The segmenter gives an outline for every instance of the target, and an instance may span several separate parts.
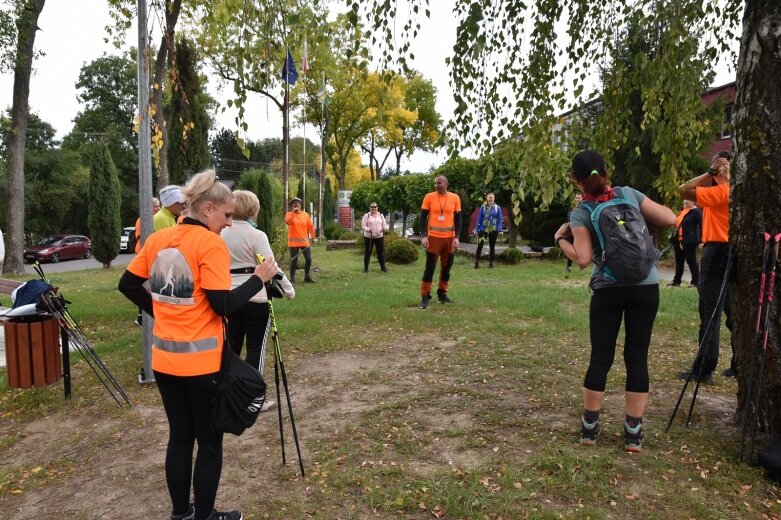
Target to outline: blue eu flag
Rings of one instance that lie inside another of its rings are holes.
[[[291,54],[289,48],[288,48],[285,62],[283,66],[281,77],[283,80],[292,85],[296,82],[298,78],[298,74]]]

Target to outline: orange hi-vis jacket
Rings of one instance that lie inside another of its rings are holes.
[[[690,211],[690,208],[683,208],[676,218],[676,228],[678,229],[677,238],[680,242],[683,240],[683,233],[682,222],[687,213]]]
[[[696,188],[696,202],[698,206],[702,208],[703,217],[702,226],[702,243],[714,242],[729,243],[729,184],[725,183],[714,186]]]
[[[155,321],[153,332],[152,367],[154,371],[177,376],[193,376],[214,373],[220,370],[223,341],[223,319],[213,311],[207,299],[205,290],[230,290],[231,284],[230,267],[230,254],[224,241],[216,234],[201,225],[183,224],[158,231],[150,235],[143,247],[128,267],[128,271],[140,277],[148,279],[153,303]]]
[[[297,213],[291,211],[287,212],[284,219],[288,229],[288,247],[306,247],[310,245],[310,237],[315,239],[316,235],[312,221],[308,213],[302,210]]]
[[[461,204],[459,196],[454,193],[446,192],[444,196],[440,195],[436,192],[430,192],[424,198],[422,204],[421,209],[429,211],[427,235],[432,237],[447,238],[455,237],[455,212],[461,212]]]

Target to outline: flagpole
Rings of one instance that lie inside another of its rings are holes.
[[[289,196],[289,83],[285,80],[284,116],[283,119],[283,176],[285,195],[285,207],[282,211],[287,211]]]
[[[302,180],[302,203],[305,210],[307,208],[306,203],[306,104],[304,104],[303,111],[303,157]],[[302,66],[302,81],[305,81],[308,70],[308,59],[307,52],[308,54],[306,34],[304,36]]]

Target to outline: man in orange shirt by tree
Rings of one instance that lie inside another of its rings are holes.
[[[295,273],[297,268],[298,256],[303,253],[305,264],[304,268],[305,272],[304,283],[315,283],[314,279],[310,276],[311,258],[311,248],[310,237],[315,240],[316,236],[312,221],[308,213],[302,210],[301,205],[302,203],[300,198],[295,198],[290,201],[291,211],[287,212],[284,219],[288,229],[288,245],[291,257],[290,272],[290,281],[295,284]]]
[[[422,244],[426,252],[426,265],[422,280],[420,292],[421,298],[420,309],[426,309],[429,305],[433,276],[438,257],[441,263],[437,294],[440,303],[453,303],[447,294],[451,268],[459,242],[458,238],[461,228],[461,204],[459,196],[447,191],[448,181],[444,175],[437,175],[434,180],[435,191],[427,194],[423,199],[420,216],[420,227],[422,238]]]
[[[679,377],[712,384],[712,373],[717,367],[719,355],[719,334],[722,310],[727,316],[727,325],[732,331],[732,325],[728,290],[721,294],[729,262],[729,193],[730,165],[729,158],[721,154],[715,158],[707,172],[678,187],[682,199],[694,201],[702,210],[702,240],[704,244],[701,262],[698,288],[700,325],[699,330],[699,343],[701,347],[690,373],[686,371],[680,373]],[[733,344],[733,355],[730,368],[724,374],[732,377],[737,373],[736,358]],[[703,339],[708,340],[703,347]]]

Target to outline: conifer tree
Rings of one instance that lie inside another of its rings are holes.
[[[105,268],[110,268],[112,260],[119,254],[121,225],[120,218],[120,195],[121,189],[116,169],[105,141],[99,141],[92,147],[89,158],[90,172],[88,225],[91,236],[93,254],[96,260],[100,261]]]

